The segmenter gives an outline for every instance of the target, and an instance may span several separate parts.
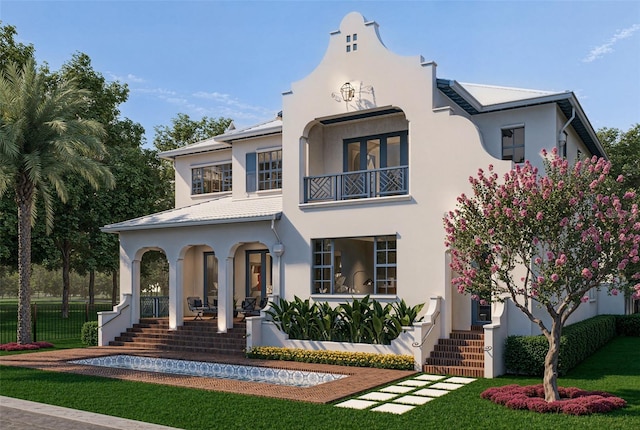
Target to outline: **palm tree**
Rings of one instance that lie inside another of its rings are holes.
[[[107,152],[101,140],[104,135],[104,127],[98,122],[81,118],[78,113],[90,102],[90,92],[78,88],[72,80],[52,82],[44,71],[36,69],[35,62],[31,58],[21,67],[11,63],[0,75],[0,198],[9,188],[15,192],[18,214],[18,259],[19,281],[17,342],[23,344],[32,342],[30,297],[31,251],[31,230],[36,218],[36,200],[41,199],[45,210],[47,229],[51,229],[53,223],[52,200],[52,190],[64,202],[67,198],[67,188],[65,184],[65,174],[78,174],[90,183],[94,189],[104,186],[113,187],[113,178],[110,171],[99,161]]]

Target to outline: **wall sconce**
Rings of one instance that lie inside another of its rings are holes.
[[[354,97],[355,95],[355,88],[348,82],[347,82],[341,86],[340,91],[341,96],[344,101],[347,102],[351,101]]]

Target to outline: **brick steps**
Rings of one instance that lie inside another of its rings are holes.
[[[218,354],[243,354],[246,346],[246,323],[239,321],[234,322],[234,327],[226,333],[217,333],[217,323],[211,320],[185,321],[183,325],[174,330],[169,330],[168,319],[143,319],[108,344],[112,346],[125,346],[133,348],[153,349],[167,351],[179,351]]]
[[[484,377],[484,333],[479,330],[472,330],[468,331],[453,331],[447,339],[440,338],[433,351],[423,367],[423,371],[427,373],[449,375],[472,377]]]

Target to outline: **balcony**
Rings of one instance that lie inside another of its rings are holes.
[[[393,167],[356,171],[327,175],[304,177],[304,203],[328,201],[339,201],[409,194],[408,193],[408,166]]]

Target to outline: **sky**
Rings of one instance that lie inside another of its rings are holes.
[[[290,89],[290,84],[305,77],[319,64],[328,45],[330,31],[337,30],[344,15],[358,10],[367,20],[377,21],[382,42],[394,53],[409,56],[421,55],[428,61],[436,61],[438,77],[470,83],[553,91],[573,90],[595,129],[606,127],[627,130],[640,121],[640,1],[426,1],[155,1],[58,1],[0,0],[0,22],[17,27],[17,41],[34,45],[37,63],[47,62],[51,70],[57,70],[78,51],[90,56],[94,68],[109,80],[128,84],[130,91],[129,100],[120,107],[122,116],[144,125],[148,147],[152,144],[155,126],[169,126],[178,113],[187,113],[192,119],[228,117],[240,128],[273,119],[281,108],[282,93]]]

